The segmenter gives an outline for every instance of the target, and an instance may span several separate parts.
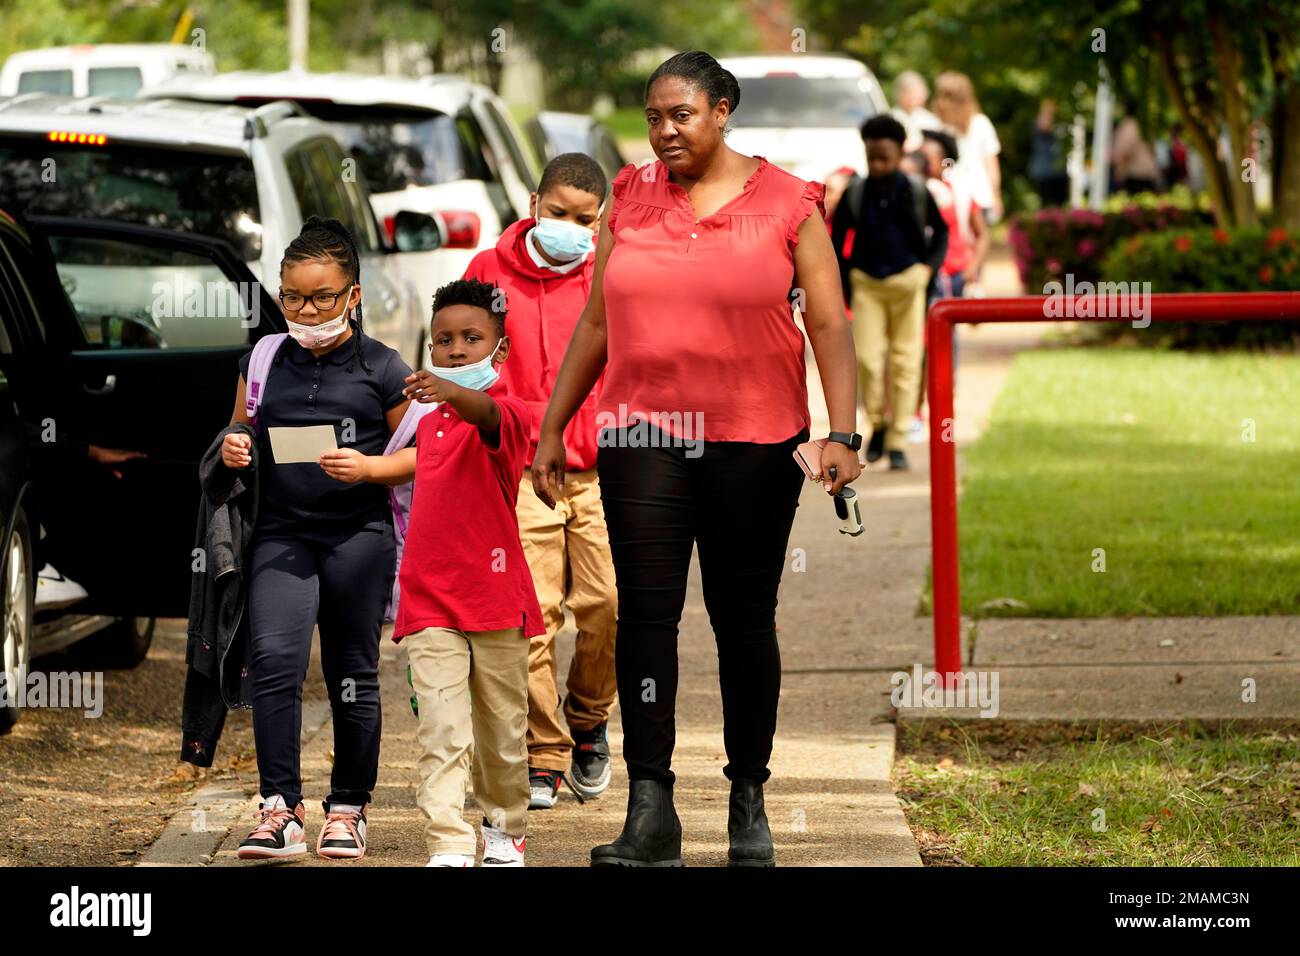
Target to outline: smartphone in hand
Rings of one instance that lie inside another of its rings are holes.
[[[793,453],[795,459],[801,469],[810,480],[822,480],[821,467],[821,454],[827,439],[809,440],[797,446]]]

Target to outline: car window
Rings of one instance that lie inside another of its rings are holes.
[[[135,97],[142,85],[142,77],[140,69],[135,67],[114,67],[110,68],[91,68],[88,72],[88,93],[93,96],[116,96],[129,98]]]
[[[20,74],[17,89],[17,93],[46,93],[62,95],[73,95],[73,75],[71,70],[44,70],[40,71],[26,71]]]
[[[378,106],[356,107],[337,104],[305,103],[304,108],[327,123],[348,154],[357,160],[359,171],[373,193],[401,191],[411,186],[428,186],[476,177],[467,158],[468,145],[461,141],[455,119],[450,115],[430,111]]]
[[[244,261],[256,261],[262,251],[262,230],[256,180],[250,159],[242,154],[207,153],[109,142],[99,145],[51,142],[47,137],[0,137],[0,208],[19,209],[28,213],[112,220],[195,233],[228,241]]]
[[[30,285],[40,274],[40,268],[28,247],[14,234],[7,230],[0,234],[0,248],[3,252],[4,262],[0,262],[0,272],[6,273],[14,301],[13,308],[22,309],[26,317],[15,315],[8,317],[15,335],[21,335],[20,329],[28,330],[27,335],[38,335],[38,342],[44,342],[46,333],[42,312]]]
[[[199,253],[120,238],[58,234],[48,238],[60,280],[81,325],[88,347],[109,349],[221,347],[245,344],[250,340],[244,301],[260,302],[256,289],[239,288],[211,258]]]
[[[345,158],[336,142],[321,140],[316,147],[324,156],[322,165],[337,171],[332,181],[335,189],[341,194],[343,213],[339,218],[352,234],[360,252],[375,252],[380,248],[379,239],[372,212],[355,179],[350,180],[344,173],[343,165]]]
[[[329,155],[318,148],[319,141],[313,140],[298,148],[290,155],[295,157],[299,167],[294,184],[303,220],[313,215],[344,220],[345,212],[342,196],[335,184],[342,171],[331,163]]]
[[[486,190],[503,228],[512,223],[518,218],[507,194],[490,147],[478,123],[468,108],[457,115],[457,126],[463,141],[467,144],[468,152],[480,169],[482,174],[473,177],[484,180]]]
[[[872,84],[868,78],[836,77],[765,76],[739,78],[742,107],[733,114],[729,122],[733,127],[773,127],[823,128],[857,127],[877,112],[869,94]]]
[[[517,174],[527,189],[534,192],[537,184],[532,167],[522,151],[511,126],[493,103],[489,100],[484,100],[483,104],[489,121],[505,145],[508,154]]]
[[[456,124],[459,135],[466,149],[467,168],[472,171],[470,178],[492,181],[500,181],[497,167],[480,126],[471,112],[467,109],[457,115]]]

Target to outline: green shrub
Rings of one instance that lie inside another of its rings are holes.
[[[1064,281],[1066,274],[1073,274],[1075,283],[1086,281],[1095,282],[1102,277],[1102,261],[1119,243],[1136,235],[1176,227],[1197,227],[1210,222],[1210,212],[1198,206],[1163,203],[1156,205],[1143,196],[1130,203],[1118,210],[1097,213],[1090,210],[1051,208],[1012,217],[1009,237],[1021,280],[1027,294],[1039,294],[1048,280]]]
[[[1281,228],[1254,227],[1227,230],[1207,228],[1164,232],[1133,237],[1119,244],[1103,259],[1102,274],[1106,281],[1150,282],[1152,293],[1191,292],[1300,292],[1300,235]],[[1159,323],[1135,338],[1139,342],[1166,347],[1189,348],[1295,346],[1300,344],[1300,322],[1226,322],[1222,323]],[[1098,331],[1104,339],[1122,334],[1128,326],[1118,322]]]

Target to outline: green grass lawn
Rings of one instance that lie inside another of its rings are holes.
[[[978,726],[935,720],[902,727],[893,784],[928,865],[1300,866],[1300,723],[1286,729],[1208,732],[1193,725],[1092,730],[980,721]]]
[[[1190,353],[1062,348],[1018,355],[984,437],[965,450],[959,533],[963,611],[973,615],[1057,617],[1300,614],[1300,356]]]

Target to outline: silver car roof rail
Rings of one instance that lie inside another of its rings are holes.
[[[267,127],[268,123],[295,116],[308,118],[309,114],[298,104],[290,100],[279,100],[261,105],[246,116],[243,135],[245,140],[265,137],[268,132]]]

